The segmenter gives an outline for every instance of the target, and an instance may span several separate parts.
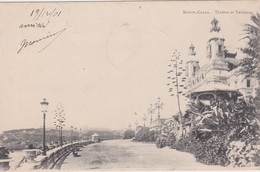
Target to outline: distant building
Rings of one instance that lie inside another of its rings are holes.
[[[100,136],[96,133],[92,135],[91,140],[96,143],[98,143],[100,140]]]
[[[211,30],[210,28],[211,35],[207,42],[206,49],[207,47],[207,56],[198,58],[196,55],[195,47],[192,43],[189,49],[189,54],[188,59],[186,63],[186,84],[188,89],[187,95],[191,98],[198,98],[201,100],[208,99],[217,95],[229,96],[230,99],[233,96],[238,96],[243,95],[246,99],[250,97],[256,97],[256,88],[258,88],[258,82],[256,77],[245,78],[245,75],[239,75],[238,72],[240,67],[239,64],[240,61],[236,58],[237,53],[231,53],[226,49],[224,44],[225,40],[220,34],[221,29],[218,25],[218,21],[214,18],[211,23]],[[203,60],[209,61],[204,65],[200,66],[199,62]]]

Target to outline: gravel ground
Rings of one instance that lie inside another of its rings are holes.
[[[100,143],[92,144],[85,147],[80,151],[78,157],[73,157],[71,153],[67,158],[66,158],[61,167],[61,170],[133,170],[198,170],[226,170],[228,169],[220,166],[211,166],[198,163],[192,154],[177,151],[173,149],[166,148],[160,149],[156,148],[154,144],[136,142],[132,142],[129,140],[111,140],[109,141],[104,141]]]
[[[10,170],[14,170],[15,168],[19,163],[25,155],[25,152],[21,151],[13,151],[15,152],[10,152],[9,157],[12,159],[10,163],[9,162],[10,167]]]

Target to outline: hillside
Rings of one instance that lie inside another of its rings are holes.
[[[42,129],[40,128],[32,128],[28,129],[20,129],[4,131],[0,136],[0,144],[11,150],[19,150],[27,148],[27,146],[31,144],[35,147],[40,148],[42,145]],[[73,140],[86,139],[90,139],[92,134],[97,133],[99,134],[102,140],[118,139],[122,139],[123,137],[123,132],[121,131],[112,130],[98,129],[91,129],[91,130],[79,132],[73,132],[73,137],[71,137],[71,130],[63,130],[63,143],[70,142],[73,138]],[[58,144],[59,138],[59,134],[58,130],[50,129],[46,129],[46,143],[47,145],[54,144]]]

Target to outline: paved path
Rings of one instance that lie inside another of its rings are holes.
[[[160,149],[156,148],[154,144],[134,142],[132,142],[129,140],[111,140],[89,145],[82,149],[79,153],[80,157],[73,157],[71,153],[65,160],[61,167],[62,170],[103,170],[179,170],[214,169],[223,169],[223,167],[215,166],[210,166],[202,164],[197,162],[192,154],[177,151],[172,149],[166,148]]]
[[[10,165],[10,170],[14,170],[17,165],[18,165],[25,155],[25,152],[21,151],[13,151],[15,152],[10,152],[9,157],[12,159],[9,165]]]

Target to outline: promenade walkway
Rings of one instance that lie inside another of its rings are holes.
[[[79,156],[75,157],[71,154],[66,158],[61,167],[61,170],[190,170],[203,169],[208,170],[227,169],[220,166],[210,166],[202,164],[197,162],[192,154],[177,151],[173,149],[167,148],[159,149],[153,144],[148,143],[132,142],[129,140],[111,140],[98,143],[92,144],[85,147],[79,152]]]

